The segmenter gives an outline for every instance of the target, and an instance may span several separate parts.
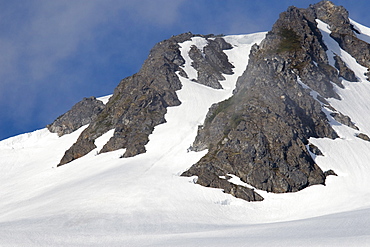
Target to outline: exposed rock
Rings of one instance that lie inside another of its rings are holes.
[[[228,193],[238,198],[239,198],[243,199],[247,201],[262,201],[263,197],[261,196],[252,189],[243,186],[237,185],[231,183],[225,179],[223,179],[216,175],[218,173],[213,170],[215,168],[211,167],[207,167],[211,169],[212,170],[207,170],[207,168],[203,170],[201,175],[197,180],[197,184],[199,184],[206,187],[218,188],[222,188],[225,193]]]
[[[349,34],[353,33],[348,16],[348,11],[342,6],[338,6],[331,2],[332,1],[324,0],[318,3],[311,5],[305,10],[308,16],[309,14],[311,18],[319,19],[321,20],[329,25],[332,32],[336,32]]]
[[[319,95],[317,96],[317,100],[318,100],[328,108],[332,110],[333,111],[335,111],[335,109],[330,105],[326,99]]]
[[[222,50],[231,49],[231,45],[224,41],[224,39],[217,37],[218,38],[207,39],[208,43],[201,52],[196,46],[191,47],[189,54],[190,58],[193,60],[192,65],[198,72],[198,77],[197,82],[204,85],[209,86],[213,88],[219,89],[223,88],[219,82],[221,80],[226,80],[222,74],[232,74],[233,65],[229,63],[228,59],[225,53],[224,54]]]
[[[338,176],[333,170],[329,170],[324,172],[325,176],[325,177],[333,175],[331,176]]]
[[[130,157],[145,152],[145,146],[149,141],[148,137],[157,125],[165,123],[165,115],[169,106],[176,106],[181,103],[177,97],[176,91],[182,88],[181,83],[176,72],[186,77],[186,72],[181,68],[185,61],[180,53],[179,44],[196,36],[190,33],[185,33],[170,38],[155,45],[138,73],[124,79],[120,82],[106,106],[98,114],[93,116],[89,126],[82,133],[75,144],[67,151],[58,166],[63,165],[85,155],[96,147],[94,140],[111,129],[115,130],[113,137],[107,142],[99,152],[107,152],[122,149],[127,149],[122,157]],[[231,74],[233,66],[229,62],[223,50],[230,49],[231,45],[227,43],[220,37],[196,35],[208,40],[208,44],[204,48],[204,54],[195,48],[190,53],[194,59],[194,66],[198,71],[198,82],[216,88],[220,85],[218,81],[224,79],[221,73]],[[86,111],[86,115],[91,114]]]
[[[322,152],[321,151],[318,147],[313,144],[310,143],[308,146],[309,147],[309,151],[314,154],[318,156],[323,156]]]
[[[326,55],[326,47],[323,42],[321,33],[317,26],[315,19],[308,15],[306,15],[307,11],[294,7],[290,7],[287,11],[282,13],[272,29],[261,44],[261,48],[257,50],[260,56],[266,54],[271,55],[270,63],[275,64],[269,69],[276,70],[279,74],[283,68],[298,75],[305,84],[325,98],[331,97],[340,99],[333,87],[332,82],[336,83],[338,86],[343,87],[338,78],[337,70],[328,64],[328,59]],[[278,56],[273,56],[274,53]],[[290,56],[285,55],[290,54]]]
[[[138,73],[124,79],[118,85],[105,107],[91,124],[81,134],[77,141],[65,154],[58,166],[63,165],[85,155],[96,147],[94,143],[95,139],[110,130],[115,129],[114,136],[104,146],[100,152],[106,152],[126,148],[124,157],[128,157],[145,152],[145,145],[148,141],[148,135],[153,132],[154,126],[165,122],[164,116],[168,106],[175,106],[180,104],[175,91],[181,89],[181,84],[179,79],[175,72],[182,70],[180,66],[185,62],[180,53],[178,43],[190,39],[194,35],[189,33],[184,34],[172,37],[155,45],[141,69]]]
[[[348,17],[348,11],[342,6],[335,6],[332,2],[328,1],[322,1],[318,3],[310,6],[308,10],[312,16],[321,20],[328,24],[330,27],[331,33],[331,37],[335,39],[338,43],[342,49],[343,49],[353,56],[359,64],[370,69],[370,44],[367,43],[357,38],[356,31],[351,24]]]
[[[369,45],[356,37],[347,12],[343,7],[338,7],[329,1],[323,1],[306,9],[291,7],[283,13],[259,46],[255,45],[251,50],[249,63],[247,69],[239,79],[233,96],[229,99],[214,105],[210,109],[203,126],[198,129],[198,134],[191,148],[196,151],[209,149],[209,153],[182,175],[187,176],[198,175],[198,180],[202,181],[202,176],[211,177],[212,172],[218,176],[235,173],[243,181],[259,189],[277,193],[297,191],[314,184],[325,184],[326,175],[337,175],[331,170],[324,172],[318,167],[306,149],[310,137],[325,137],[334,138],[338,137],[321,109],[321,104],[310,95],[311,91],[297,84],[298,77],[306,85],[319,94],[316,98],[326,107],[334,111],[332,115],[337,121],[355,129],[358,129],[349,117],[337,112],[325,98],[340,98],[333,88],[332,82],[343,88],[340,77],[350,81],[358,81],[355,75],[337,55],[334,59],[336,68],[331,66],[326,55],[327,48],[323,42],[321,33],[317,27],[316,19],[320,19],[329,24],[334,39],[361,64],[369,68]],[[313,154],[322,155],[321,151],[310,143],[309,148]],[[223,188],[223,181],[213,180],[213,186]],[[361,135],[365,140],[367,135]]]
[[[351,120],[351,118],[339,112],[333,112],[335,113],[330,113],[330,114],[334,119],[340,123],[357,130],[359,130],[359,129]]]
[[[352,82],[356,82],[358,81],[357,77],[356,77],[354,72],[346,66],[346,65],[339,56],[336,55],[334,58],[335,60],[335,66],[339,71],[339,75],[345,79],[346,80]]]
[[[81,127],[85,125],[89,124],[96,119],[98,115],[105,107],[102,101],[98,100],[94,97],[85,98],[73,106],[72,109],[59,117],[51,124],[46,126],[50,132],[56,133],[60,136],[71,133]]]
[[[249,201],[262,201],[262,197],[252,189],[231,183],[227,179],[229,174],[235,174],[244,182],[258,189],[276,193],[295,192],[312,185],[325,184],[325,180],[328,175],[337,175],[331,170],[324,172],[316,164],[310,153],[323,155],[319,149],[308,142],[309,138],[338,138],[321,107],[325,107],[334,111],[332,115],[337,121],[356,129],[350,118],[336,111],[328,102],[327,98],[340,99],[332,83],[342,87],[341,78],[351,81],[357,81],[356,76],[337,55],[335,59],[335,68],[330,65],[326,52],[327,48],[324,43],[316,22],[317,17],[329,24],[333,38],[361,64],[369,68],[369,45],[356,37],[348,18],[348,14],[344,8],[336,6],[329,1],[323,1],[306,9],[291,7],[282,14],[260,45],[254,45],[250,51],[248,67],[238,80],[232,97],[211,107],[202,126],[198,127],[198,134],[190,150],[197,151],[208,149],[208,153],[181,175],[186,176],[198,176],[197,183],[206,187],[221,188],[224,192]],[[75,144],[67,151],[58,166],[72,161],[88,153],[96,147],[94,140],[113,128],[115,133],[99,152],[106,152],[126,148],[123,157],[130,157],[145,152],[145,147],[155,126],[165,122],[167,107],[181,104],[176,93],[182,86],[177,74],[188,77],[182,67],[185,61],[179,50],[179,44],[194,37],[192,33],[184,33],[159,43],[152,49],[147,59],[138,73],[122,80],[115,90],[107,105],[97,113],[88,113],[90,118],[89,125],[82,133]],[[198,72],[197,82],[215,88],[221,88],[220,80],[224,80],[223,74],[232,74],[232,67],[223,51],[232,47],[220,37],[196,35],[207,39],[208,43],[201,51],[194,45],[189,52],[189,56],[193,61],[192,65]],[[358,137],[370,141],[369,136],[358,133]],[[56,131],[65,127],[48,127]],[[311,96],[312,90],[319,94],[315,97]]]
[[[85,155],[91,151],[92,150],[96,148],[96,146],[92,140],[87,139],[83,139],[73,144],[73,145],[70,149],[65,152],[65,154],[61,160],[59,165],[67,163],[75,159],[77,159]]]
[[[358,133],[360,134],[356,134],[356,138],[357,137],[366,141],[369,141],[370,143],[370,139],[366,134],[362,133]]]
[[[232,97],[211,107],[203,126],[198,129],[198,134],[192,148],[196,151],[209,149],[208,153],[198,162],[182,175],[187,176],[198,175],[198,181],[209,180],[213,173],[216,177],[228,174],[234,174],[242,180],[258,189],[278,193],[297,191],[311,185],[325,183],[325,174],[315,163],[306,148],[310,137],[323,137],[334,138],[338,137],[322,110],[320,103],[310,95],[310,90],[306,90],[297,83],[298,77],[304,83],[324,97],[340,98],[335,91],[331,81],[342,87],[337,70],[329,65],[325,50],[327,49],[322,40],[322,36],[316,25],[315,18],[310,11],[290,7],[287,11],[281,14],[279,19],[259,46],[255,45],[251,51],[247,69],[237,82],[237,86]],[[211,181],[213,187],[224,188],[224,181],[215,179]]]

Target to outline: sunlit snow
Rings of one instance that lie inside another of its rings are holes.
[[[358,132],[370,135],[370,84],[361,74],[364,70],[348,54],[340,50],[328,35],[328,31],[322,22],[320,27],[330,52],[338,53],[362,81],[354,83],[343,81],[345,89],[335,88],[343,100],[330,99],[330,103],[339,111],[351,117],[360,130],[355,130],[339,124],[333,126],[340,136],[337,140],[311,138],[310,142],[318,146],[324,155],[314,159],[323,170],[333,169],[339,176],[328,177],[326,186],[313,186],[296,193],[276,194],[258,191],[266,200],[262,202],[247,202],[224,193],[219,189],[206,188],[195,184],[192,178],[178,176],[196,162],[207,152],[187,152],[197,133],[197,126],[202,124],[209,107],[214,103],[231,97],[237,79],[247,67],[249,50],[253,44],[261,41],[266,33],[247,35],[227,36],[226,41],[232,44],[234,48],[226,51],[230,61],[235,67],[233,75],[224,75],[226,80],[221,82],[223,89],[217,90],[190,81],[196,78],[196,72],[191,66],[191,61],[186,52],[195,44],[200,51],[207,42],[202,38],[194,38],[181,44],[181,53],[185,60],[184,69],[189,78],[179,77],[183,87],[177,93],[182,105],[169,108],[165,117],[167,122],[156,127],[146,146],[147,153],[130,158],[119,159],[124,150],[96,155],[104,144],[113,134],[113,130],[96,140],[97,148],[84,157],[64,166],[56,168],[65,151],[75,142],[85,126],[71,134],[59,137],[45,129],[11,138],[0,142],[0,199],[0,246],[7,246],[311,246],[370,246],[370,163],[370,143],[354,136]],[[236,176],[230,174],[232,183],[243,184]]]
[[[96,99],[99,100],[103,102],[103,104],[107,104],[112,95],[106,95],[108,96],[103,96]]]

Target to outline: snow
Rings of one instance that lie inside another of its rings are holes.
[[[247,202],[224,193],[219,189],[207,188],[194,184],[194,178],[178,176],[208,152],[187,152],[195,137],[198,125],[202,124],[209,107],[215,102],[231,97],[237,79],[247,67],[249,50],[253,44],[261,41],[266,33],[248,35],[226,36],[226,40],[233,45],[233,49],[226,51],[230,61],[235,67],[233,75],[224,75],[227,80],[221,81],[223,89],[214,89],[192,82],[197,76],[187,52],[193,44],[201,51],[207,41],[200,37],[181,43],[181,53],[185,60],[184,69],[189,78],[179,77],[183,86],[177,93],[182,105],[169,108],[165,117],[167,122],[156,127],[150,136],[146,153],[134,157],[119,159],[124,150],[96,155],[113,134],[112,129],[96,141],[97,148],[85,156],[61,167],[55,167],[65,152],[76,140],[86,126],[73,133],[60,137],[45,129],[11,138],[0,142],[0,179],[1,183],[0,198],[0,246],[7,246],[247,246],[370,246],[370,179],[370,168],[366,161],[370,159],[370,143],[353,136],[359,132],[370,135],[370,118],[366,107],[370,105],[370,83],[364,80],[362,67],[336,45],[328,35],[329,31],[322,22],[320,27],[329,50],[328,54],[338,53],[362,81],[354,83],[343,81],[344,89],[335,88],[343,100],[330,99],[330,103],[339,111],[351,117],[361,131],[335,123],[333,127],[341,137],[335,140],[310,138],[310,142],[318,146],[325,156],[314,157],[317,164],[324,170],[333,169],[339,176],[328,177],[326,186],[313,186],[297,193],[274,194],[256,190],[266,199],[262,202]],[[236,175],[230,174],[232,183],[244,185]]]
[[[112,136],[113,138],[114,130],[115,129],[112,129],[95,140],[95,144],[97,147],[96,149],[100,151],[103,147],[109,140]]]
[[[351,19],[350,18],[350,23],[353,25],[356,30],[360,32],[360,34],[356,34],[358,38],[368,43],[370,43],[370,28],[366,27],[367,26],[362,25]]]
[[[208,42],[205,38],[199,37],[193,37],[191,40],[183,42],[180,46],[183,49],[179,50],[181,51],[181,55],[184,59],[185,60],[184,69],[187,73],[188,79],[193,80],[197,80],[198,76],[197,77],[197,72],[192,66],[192,61],[190,57],[189,56],[188,52],[192,46],[194,46],[198,49],[203,52],[203,48],[208,44]]]
[[[108,96],[103,96],[96,99],[99,100],[103,102],[103,104],[107,104],[112,95],[106,95]]]
[[[326,52],[329,60],[329,64],[333,66],[334,67],[335,63],[334,56],[336,55],[340,56],[343,61],[349,68],[354,68],[351,70],[353,70],[357,78],[358,78],[362,81],[366,81],[366,76],[363,74],[367,72],[367,68],[364,67],[358,64],[357,63],[355,59],[349,54],[345,51],[341,49],[339,45],[335,40],[330,37],[331,32],[328,25],[322,21],[318,19],[316,21],[318,24],[319,29],[320,29],[326,44],[331,47]]]

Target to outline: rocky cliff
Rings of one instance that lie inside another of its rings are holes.
[[[370,68],[370,45],[356,37],[357,30],[350,24],[347,10],[328,1],[323,1],[304,9],[289,7],[279,18],[260,45],[254,45],[250,53],[248,65],[242,76],[238,80],[232,97],[211,107],[203,125],[199,126],[198,134],[190,150],[195,151],[209,150],[207,154],[181,175],[186,176],[196,176],[198,184],[209,187],[220,188],[225,192],[249,201],[259,201],[264,199],[251,188],[234,184],[229,181],[233,175],[255,188],[276,193],[294,192],[316,184],[325,184],[326,176],[336,174],[332,171],[322,171],[315,163],[310,154],[322,155],[318,148],[308,142],[310,137],[320,138],[325,137],[335,139],[338,135],[331,126],[329,121],[335,121],[358,129],[351,119],[332,107],[326,99],[333,98],[340,100],[340,96],[336,92],[335,87],[342,87],[342,79],[353,82],[357,81],[356,75],[337,54],[328,58],[327,49],[318,26],[317,18],[329,25],[332,38],[361,65]],[[88,125],[76,142],[65,153],[58,166],[66,164],[85,155],[96,148],[95,140],[113,128],[115,133],[99,152],[107,152],[120,149],[126,149],[121,157],[130,157],[146,152],[145,147],[155,126],[165,122],[167,107],[181,105],[176,93],[182,86],[178,76],[189,78],[184,66],[185,60],[180,51],[180,43],[195,37],[203,37],[208,43],[201,49],[193,45],[187,53],[198,76],[192,81],[217,89],[222,89],[221,81],[228,75],[233,73],[233,67],[224,51],[233,48],[222,37],[211,35],[197,35],[185,33],[161,42],[154,47],[138,73],[121,81],[106,105],[94,98],[85,99],[77,104],[68,112],[57,119],[48,128],[59,135],[68,134],[84,125]],[[325,113],[324,109],[330,109],[330,114]]]
[[[239,79],[233,96],[227,100],[212,106],[203,125],[199,128],[197,137],[192,147],[195,151],[207,149],[209,153],[182,175],[186,176],[198,176],[197,183],[206,186],[225,189],[224,184],[230,174],[235,175],[244,182],[258,189],[278,193],[297,191],[314,184],[325,184],[325,175],[336,174],[332,171],[324,172],[316,165],[309,152],[321,154],[319,150],[308,143],[308,138],[313,137],[320,138],[324,137],[337,138],[337,134],[329,124],[329,118],[334,117],[337,121],[357,129],[348,117],[335,110],[325,99],[331,97],[340,99],[335,90],[334,85],[342,87],[341,80],[356,81],[356,76],[343,62],[339,56],[335,56],[335,67],[330,64],[320,30],[318,29],[316,19],[320,19],[329,24],[333,38],[361,64],[368,67],[368,54],[370,50],[368,44],[356,38],[355,31],[349,21],[347,11],[342,7],[336,6],[329,1],[323,1],[306,9],[291,7],[281,15],[260,46],[255,45],[251,52],[247,69]],[[329,108],[335,112],[330,115],[324,114],[322,108]],[[254,200],[255,198],[244,195],[245,200]],[[313,97],[311,92],[316,92],[317,96]]]
[[[99,152],[103,153],[120,149],[127,149],[121,157],[130,157],[145,152],[145,145],[149,141],[148,137],[152,132],[155,126],[165,122],[165,116],[167,107],[174,106],[181,104],[176,95],[176,91],[182,88],[177,72],[184,77],[188,76],[181,66],[185,63],[180,53],[178,44],[197,36],[207,39],[208,43],[204,48],[204,55],[194,46],[188,54],[194,60],[193,67],[197,70],[198,78],[197,82],[215,88],[222,88],[218,81],[224,79],[223,74],[231,74],[233,66],[229,63],[223,51],[231,47],[220,37],[197,35],[185,33],[161,42],[154,46],[147,59],[138,73],[122,80],[117,87],[106,105],[99,104],[94,100],[79,102],[68,112],[57,119],[48,127],[51,132],[56,132],[61,135],[71,132],[86,124],[90,124],[82,133],[75,144],[65,153],[58,166],[68,163],[87,154],[96,147],[94,141],[109,130],[114,129],[114,135]],[[84,115],[91,115],[85,118]]]

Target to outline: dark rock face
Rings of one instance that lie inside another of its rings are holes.
[[[185,77],[186,73],[181,67],[185,61],[180,53],[179,44],[196,36],[190,33],[185,33],[161,42],[154,46],[139,72],[132,76],[125,78],[120,82],[106,106],[93,116],[87,129],[83,131],[77,141],[64,155],[58,166],[68,163],[87,154],[96,147],[94,140],[113,128],[115,131],[113,137],[105,144],[99,153],[112,151],[125,148],[126,150],[122,157],[130,157],[145,152],[145,146],[149,141],[148,137],[152,132],[155,126],[166,122],[164,117],[167,107],[181,105],[176,93],[182,86],[176,72]],[[231,48],[230,44],[226,43],[222,38],[211,35],[206,36],[196,35],[206,39],[208,43],[204,48],[204,54],[194,46],[190,54],[196,58],[193,66],[198,72],[198,82],[218,89],[219,81],[224,79],[222,73],[232,73],[232,66],[228,61],[227,57],[223,50]],[[76,107],[80,113],[86,109]],[[86,111],[86,116],[91,112]]]
[[[360,133],[355,136],[366,141],[369,141],[370,143],[370,136],[369,138],[366,134],[362,133]]]
[[[259,189],[276,193],[297,191],[314,184],[324,184],[327,175],[337,175],[331,170],[324,173],[315,163],[308,152],[306,146],[310,137],[325,137],[334,138],[338,137],[330,125],[327,118],[320,108],[324,106],[332,110],[331,116],[341,123],[358,130],[349,117],[337,112],[324,98],[340,98],[333,88],[332,82],[343,88],[340,77],[353,82],[358,80],[353,71],[348,68],[339,56],[334,56],[335,68],[329,65],[324,42],[315,20],[320,19],[330,25],[331,35],[343,49],[350,53],[361,64],[369,68],[369,45],[357,38],[348,18],[348,13],[343,7],[339,7],[328,1],[323,1],[306,9],[291,7],[283,13],[259,46],[255,45],[251,50],[249,63],[247,69],[237,82],[237,86],[232,97],[211,107],[204,124],[198,130],[198,134],[192,148],[196,151],[209,149],[209,153],[182,175],[187,176],[198,176],[198,183],[207,186],[221,188],[225,185],[222,177],[233,173],[243,181]],[[323,155],[318,148],[311,144],[307,146],[312,154]],[[310,94],[312,89],[320,94],[314,99]],[[302,87],[297,81],[301,80],[307,87]],[[368,139],[364,135],[359,138]]]
[[[334,119],[340,123],[357,130],[359,130],[359,128],[352,122],[350,117],[346,116],[339,112],[335,112],[330,114]]]
[[[325,171],[324,173],[326,177],[329,176],[339,176],[332,170],[327,170],[329,171]]]
[[[346,51],[354,57],[358,63],[365,67],[370,68],[370,44],[367,43],[361,40],[356,37],[356,32],[358,32],[350,23],[348,16],[348,11],[344,7],[340,6],[335,6],[332,2],[328,1],[323,1],[311,6],[308,10],[312,15],[328,24],[332,32],[331,37],[335,39],[338,43],[342,49]]]
[[[164,116],[166,112],[166,107],[171,106],[175,106],[180,104],[175,91],[181,89],[181,84],[179,79],[175,72],[182,70],[180,66],[185,62],[180,53],[178,43],[190,39],[193,35],[189,33],[177,36],[159,43],[152,49],[148,58],[143,65],[139,73],[124,79],[120,82],[106,106],[89,126],[82,133],[75,144],[66,152],[59,165],[62,165],[81,157],[85,155],[96,147],[94,143],[95,139],[110,130],[115,129],[114,135],[103,148],[100,152],[106,152],[126,148],[124,157],[128,157],[145,152],[145,145],[148,141],[148,136],[153,130],[155,126],[165,122]]]
[[[336,55],[334,58],[335,60],[335,66],[339,71],[339,76],[343,78],[348,81],[353,82],[357,82],[358,80],[353,71],[349,69],[339,56]]]
[[[339,76],[351,81],[356,81],[354,73],[337,57],[337,69],[329,65],[326,53],[327,48],[323,42],[322,36],[314,19],[324,17],[323,21],[331,25],[333,32],[342,32],[342,25],[348,25],[348,35],[354,35],[350,27],[347,12],[340,8],[338,13],[336,8],[330,1],[324,1],[305,10],[292,7],[283,13],[260,45],[252,48],[247,69],[237,82],[237,86],[232,97],[211,107],[204,124],[198,130],[198,134],[192,148],[195,152],[209,148],[209,153],[182,175],[186,176],[198,176],[198,183],[210,187],[223,188],[225,182],[220,177],[234,174],[242,180],[258,189],[278,193],[298,191],[310,185],[325,184],[325,178],[333,172],[324,172],[315,164],[306,147],[309,137],[319,137],[338,138],[336,132],[332,129],[326,116],[323,112],[321,104],[334,110],[325,99],[330,97],[341,99],[334,89],[332,82],[343,88]],[[337,113],[333,117],[353,128],[357,128],[347,116]],[[311,90],[306,89],[299,84],[298,79],[319,94],[316,101],[310,94]],[[321,151],[314,147],[311,152],[321,156]],[[331,12],[336,18],[327,18]]]
[[[198,72],[198,77],[197,82],[204,85],[209,86],[213,88],[219,89],[223,88],[219,82],[221,80],[226,80],[222,74],[233,74],[232,70],[233,66],[228,61],[227,55],[221,51],[226,50],[232,48],[230,44],[226,43],[224,39],[217,37],[218,38],[208,40],[208,44],[204,48],[203,54],[197,47],[193,46],[189,52],[189,56],[193,61],[192,65]]]
[[[51,124],[46,126],[50,132],[56,133],[60,136],[71,133],[83,126],[89,124],[96,119],[98,115],[106,106],[99,100],[94,97],[89,98],[85,98],[73,106],[72,109],[59,117]]]
[[[323,156],[323,155],[320,149],[316,146],[312,144],[309,144],[309,151],[314,154],[318,156]]]
[[[222,178],[221,179],[219,174],[223,174],[222,173],[218,173],[217,170],[213,170],[206,172],[202,175],[204,176],[199,176],[196,183],[206,187],[221,188],[222,188],[225,193],[228,193],[238,198],[245,199],[243,200],[250,201],[262,201],[263,197],[261,196],[252,189],[242,186],[233,184],[226,179]],[[213,169],[214,168],[208,167],[209,168]]]
[[[230,183],[231,173],[255,188],[276,193],[295,192],[312,185],[324,184],[327,176],[336,174],[331,170],[324,172],[315,163],[310,154],[323,155],[319,149],[308,141],[309,137],[321,138],[325,137],[333,139],[339,137],[329,123],[328,117],[355,129],[358,129],[349,117],[337,111],[328,102],[326,98],[340,99],[332,83],[342,88],[341,78],[355,82],[357,78],[352,70],[348,68],[338,55],[334,57],[335,63],[334,67],[330,65],[321,33],[315,20],[320,19],[330,25],[333,38],[362,65],[370,68],[370,46],[356,37],[354,28],[349,21],[347,11],[342,7],[336,6],[329,1],[323,1],[306,9],[291,7],[282,14],[261,44],[252,47],[247,68],[238,81],[232,97],[211,107],[202,126],[198,127],[198,134],[191,148],[194,152],[209,149],[207,154],[185,172],[182,176],[197,176],[196,182],[203,186],[223,189],[224,192],[248,201],[260,201],[264,199],[253,189]],[[182,86],[177,74],[187,78],[187,73],[183,70],[184,59],[181,55],[179,44],[196,36],[207,39],[208,44],[200,51],[195,45],[189,50],[189,56],[193,61],[192,66],[198,71],[197,83],[218,89],[222,87],[219,81],[225,79],[223,74],[232,74],[233,65],[229,63],[226,55],[223,51],[232,47],[220,37],[196,35],[185,33],[161,42],[154,47],[138,73],[122,80],[115,90],[106,107],[93,98],[82,101],[47,127],[52,131],[56,132],[60,135],[71,132],[85,124],[89,124],[69,150],[65,154],[58,166],[68,163],[85,155],[96,148],[95,139],[112,129],[116,130],[113,136],[99,152],[106,152],[126,148],[123,157],[129,157],[146,152],[145,147],[155,126],[164,123],[167,107],[181,105],[176,93]],[[323,106],[334,112],[328,116],[322,111]],[[358,134],[359,139],[370,140],[366,135]],[[311,96],[312,90],[318,93],[317,97]]]

